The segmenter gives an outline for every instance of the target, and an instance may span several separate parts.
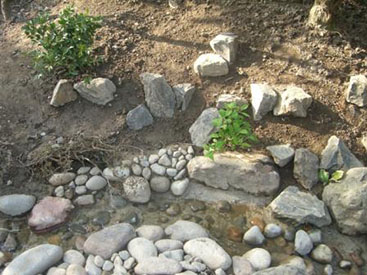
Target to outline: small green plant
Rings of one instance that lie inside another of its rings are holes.
[[[204,146],[204,155],[212,159],[213,159],[215,152],[219,152],[225,150],[235,150],[239,148],[244,149],[251,147],[251,143],[257,142],[257,137],[253,134],[250,123],[246,120],[249,116],[246,112],[248,105],[246,104],[240,106],[235,103],[227,103],[224,108],[219,110],[220,116],[213,120],[213,125],[217,128],[217,132],[213,133],[211,136],[211,140],[208,144]]]
[[[53,72],[70,76],[75,76],[84,70],[97,63],[97,59],[92,54],[92,47],[96,30],[101,27],[101,17],[95,17],[89,16],[85,13],[77,13],[73,6],[67,6],[59,15],[58,20],[51,20],[50,14],[46,12],[41,14],[37,17],[27,22],[23,29],[26,35],[38,48],[30,53],[34,60],[35,69],[40,72],[40,76]]]
[[[344,175],[344,171],[340,170],[338,170],[333,173],[332,174],[330,178],[330,173],[324,169],[320,169],[319,172],[319,180],[325,185],[331,182],[337,182],[341,179],[342,179]]]

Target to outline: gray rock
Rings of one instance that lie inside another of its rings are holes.
[[[140,165],[135,163],[133,164],[132,165],[131,169],[134,175],[139,176],[142,174],[142,169]]]
[[[180,196],[184,194],[187,189],[189,185],[189,180],[190,179],[186,178],[182,180],[175,181],[172,183],[170,188],[172,193],[176,196]]]
[[[307,267],[303,258],[299,256],[290,256],[285,259],[281,261],[280,265],[284,265],[293,266],[303,271],[306,271]]]
[[[274,216],[278,218],[283,218],[292,220],[300,224],[312,224],[320,227],[331,224],[331,218],[329,214],[328,210],[323,201],[320,200],[315,196],[309,193],[302,192],[295,186],[289,186],[276,198],[273,200],[269,206],[272,211]]]
[[[231,258],[226,251],[222,248],[214,241],[208,238],[197,238],[189,241],[185,243],[184,248],[185,253],[190,255],[201,259],[205,265],[214,270],[220,268],[227,270],[231,266],[232,262]]]
[[[316,247],[316,248],[312,250],[311,254],[311,258],[318,262],[323,264],[327,264],[331,263],[333,256],[333,252],[327,245],[321,244]]]
[[[124,261],[126,261],[129,257],[130,259],[130,253],[126,250],[122,250],[124,251],[119,252],[119,257]]]
[[[161,156],[158,162],[158,164],[168,167],[172,166],[171,165],[171,161],[167,154],[165,154]]]
[[[287,265],[274,267],[258,271],[252,274],[253,275],[306,275],[306,272],[294,266]]]
[[[179,160],[176,165],[176,169],[179,171],[181,170],[186,166],[187,162],[185,159],[181,159],[183,160]]]
[[[94,204],[95,202],[94,196],[91,194],[87,195],[84,195],[80,196],[74,200],[74,203],[80,206],[84,206]]]
[[[107,184],[107,182],[103,177],[99,176],[93,176],[86,182],[86,186],[89,190],[96,191],[103,189]]]
[[[129,128],[133,130],[139,130],[143,128],[152,124],[153,124],[153,118],[151,114],[144,104],[142,104],[129,111],[126,117],[126,122]]]
[[[154,242],[155,241],[162,239],[164,235],[164,231],[162,227],[155,225],[143,225],[136,230],[138,236],[149,240]]]
[[[176,250],[172,250],[166,251],[159,255],[161,256],[161,255],[167,258],[175,260],[179,262],[183,260],[184,256],[184,251],[182,249],[178,249]]]
[[[72,264],[68,266],[66,270],[66,275],[88,275],[86,271],[83,267],[83,266],[78,265],[74,264]]]
[[[100,275],[102,274],[102,270],[98,267],[95,265],[94,260],[95,257],[93,255],[89,255],[86,262],[85,269],[86,270],[88,275]]]
[[[10,264],[6,267],[2,274],[5,275],[20,275],[18,274],[27,275],[32,275],[42,273],[52,266],[59,262],[63,256],[63,251],[61,247],[54,245],[47,244],[43,244],[27,250],[12,260]]]
[[[159,156],[157,154],[153,154],[149,156],[149,163],[152,164],[156,163],[159,159]]]
[[[113,174],[117,177],[121,179],[125,179],[130,176],[130,168],[124,165],[120,166],[118,166],[113,168]]]
[[[66,275],[66,270],[62,268],[56,267],[52,267],[49,269],[48,270],[46,275]],[[70,274],[68,275],[74,275],[72,274],[68,273]],[[78,274],[73,274],[76,275]]]
[[[203,54],[198,57],[194,64],[194,70],[199,76],[204,77],[215,77],[227,75],[229,72],[229,67],[227,62],[224,58],[217,54],[209,53],[205,54]]]
[[[160,176],[154,176],[150,181],[150,185],[152,190],[156,192],[161,193],[167,192],[170,188],[170,184],[171,184],[170,180],[166,177]]]
[[[105,105],[114,99],[113,95],[116,91],[116,87],[112,81],[108,79],[104,78],[94,78],[89,84],[82,81],[78,83],[74,84],[74,88],[82,97],[91,102],[100,105]]]
[[[346,91],[346,101],[350,103],[352,103],[360,107],[364,107],[367,106],[367,77],[363,75],[354,75],[356,76],[351,76],[348,88]]]
[[[142,172],[142,176],[147,180],[149,180],[152,174],[151,169],[148,167],[144,167]]]
[[[182,267],[179,262],[178,262],[174,260],[163,257],[152,257],[145,259],[141,262],[134,268],[134,272],[139,275],[139,274],[164,275],[172,275],[178,273],[182,271]]]
[[[75,193],[78,195],[82,195],[86,193],[87,193],[87,188],[84,186],[77,186],[75,189]]]
[[[138,263],[142,262],[143,260],[148,258],[151,257],[156,257],[158,254],[157,248],[155,246],[153,242],[147,239],[140,237],[139,237],[130,241],[127,248],[131,256],[135,258]]]
[[[174,177],[176,176],[178,172],[177,169],[171,168],[167,168],[166,173],[169,177]]]
[[[91,234],[85,242],[84,245],[84,252],[88,254],[99,255],[105,259],[109,259],[113,253],[123,250],[128,242],[136,236],[134,228],[130,224],[124,223],[113,225],[105,228],[97,232]]]
[[[88,180],[88,176],[86,175],[78,175],[75,179],[74,181],[77,186],[84,185],[87,181]]]
[[[327,264],[324,269],[324,274],[327,275],[332,275],[333,273],[333,269],[331,265],[329,264]]]
[[[216,107],[218,109],[224,108],[226,104],[231,103],[235,103],[239,106],[241,106],[245,104],[248,104],[247,100],[238,96],[230,94],[220,94],[217,100]]]
[[[243,239],[243,241],[251,245],[257,246],[263,244],[263,243],[265,240],[265,238],[262,233],[259,227],[255,225],[256,226],[252,226],[249,230],[245,232]]]
[[[293,158],[295,154],[295,150],[292,148],[290,144],[286,144],[282,145],[278,145],[268,146],[266,148],[271,154],[275,163],[279,166],[282,167],[286,166]]]
[[[114,264],[110,261],[105,261],[102,267],[102,270],[107,271],[112,271],[113,267],[114,269]]]
[[[186,175],[186,169],[183,169],[173,178],[175,181],[183,179]]]
[[[271,86],[270,86],[266,84],[261,84],[253,83],[255,84],[251,84],[251,104],[253,113],[253,117],[255,121],[259,121],[260,120],[268,113],[273,110],[277,102],[278,96],[278,95]]]
[[[54,193],[56,197],[63,197],[64,195],[64,188],[63,186],[59,186],[55,188]]]
[[[63,79],[59,80],[55,88],[54,87],[53,93],[50,104],[51,105],[55,107],[59,107],[64,105],[77,99],[77,94],[73,89],[72,81]]]
[[[84,256],[83,255],[83,254],[76,250],[69,250],[64,253],[63,260],[64,262],[70,264],[74,264],[82,266],[84,266],[85,261],[86,261]]]
[[[358,160],[350,151],[346,146],[343,141],[335,136],[331,136],[328,141],[327,145],[322,152],[320,168],[327,170],[331,173],[337,170],[347,171],[352,168],[359,167],[363,167],[363,163]]]
[[[191,127],[190,126],[189,133],[190,133],[192,142],[195,146],[202,147],[210,141],[210,135],[216,131],[216,129],[213,124],[214,119],[219,117],[219,113],[217,109],[215,108],[209,108],[204,110]]]
[[[162,253],[168,251],[181,249],[183,248],[183,244],[181,241],[169,239],[163,239],[155,242],[155,245],[160,253]]]
[[[210,41],[210,45],[214,52],[218,54],[224,58],[227,62],[232,63],[235,61],[236,57],[238,44],[237,43],[237,37],[238,36],[233,33],[224,33],[217,35],[215,38]]]
[[[17,240],[16,240],[14,235],[11,233],[9,233],[5,241],[2,245],[2,251],[7,252],[12,252],[16,250],[18,243],[17,245]]]
[[[301,148],[296,150],[295,154],[293,174],[295,179],[305,188],[309,190],[318,182],[319,160],[317,156],[307,149]]]
[[[266,225],[264,230],[264,234],[266,238],[275,238],[281,235],[282,233],[282,228],[280,226],[276,224],[271,223]]]
[[[164,155],[165,154],[167,154],[168,150],[165,148],[161,148],[158,152],[158,156],[160,157]]]
[[[281,92],[273,111],[274,116],[291,115],[295,117],[306,117],[308,108],[311,106],[312,101],[312,97],[308,94],[304,92],[301,88],[290,86],[285,91]]]
[[[249,261],[254,269],[256,270],[260,270],[265,269],[269,267],[271,263],[271,257],[270,253],[266,250],[262,248],[255,248],[250,250],[243,255],[243,258]]]
[[[214,155],[214,160],[202,156],[193,158],[189,163],[187,167],[190,178],[203,182],[208,186],[223,189],[227,189],[231,186],[237,189],[240,189],[251,194],[257,195],[261,194],[268,195],[274,194],[279,188],[280,177],[273,167],[273,163],[269,157],[258,154],[243,154],[227,152]]]
[[[160,165],[156,163],[155,162],[152,166],[151,164],[151,168],[152,172],[158,175],[164,176],[166,172],[166,168],[165,167]]]
[[[303,256],[304,256],[310,253],[313,247],[313,244],[311,239],[307,233],[303,230],[299,230],[296,232],[295,241],[295,251],[299,254]]]
[[[177,109],[179,109],[183,111],[187,110],[188,107],[191,101],[192,97],[195,92],[195,86],[189,83],[183,83],[185,84],[180,84],[173,86],[173,90],[175,94],[176,98],[176,105]]]
[[[64,173],[59,173],[53,174],[49,180],[49,183],[54,186],[64,185],[69,183],[75,179],[76,175],[76,174],[71,172],[68,172]]]
[[[79,175],[83,174],[87,174],[91,169],[91,167],[81,167],[77,170],[77,174]]]
[[[234,275],[250,275],[254,273],[255,271],[254,269],[249,261],[242,257],[236,256],[235,255],[232,259],[233,265],[233,269]]]
[[[171,239],[178,240],[184,242],[192,239],[204,237],[208,237],[208,233],[207,232],[203,227],[198,224],[188,221],[181,220],[177,221],[173,224],[167,227],[165,230],[166,235],[170,236]]]
[[[144,73],[139,76],[144,87],[145,97],[146,102],[149,109],[152,115],[156,117],[165,117],[169,118],[173,117],[176,103],[176,98],[174,93],[172,89],[168,84],[163,76],[158,74]]]
[[[226,272],[222,269],[220,268],[215,270],[215,275],[226,275]]]
[[[367,190],[367,167],[361,168],[352,168],[345,173],[344,178],[337,183],[331,183],[324,188],[322,196],[323,200],[330,210],[340,230],[345,234],[351,235],[362,234],[367,234],[367,198],[366,194]]]
[[[124,265],[124,269],[125,267],[128,271],[129,270],[134,266],[136,262],[135,258],[131,257],[130,257],[126,260],[125,259]]]
[[[129,176],[123,184],[124,191],[126,196],[129,201],[137,203],[145,203],[149,201],[151,196],[151,190],[148,182],[145,178],[141,177],[133,176]]]
[[[309,231],[308,234],[312,241],[314,245],[320,244],[322,241],[322,231],[319,229],[313,229]]]
[[[3,213],[7,215],[13,216],[17,216],[25,213],[32,209],[32,208],[35,203],[36,199],[35,197],[31,195],[17,194],[14,194],[10,195],[0,196],[0,211]]]

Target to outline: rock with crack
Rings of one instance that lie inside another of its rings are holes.
[[[284,91],[279,94],[278,100],[274,109],[273,108],[273,113],[275,116],[290,115],[296,117],[306,117],[308,108],[311,106],[312,101],[312,97],[308,94],[304,92],[304,90],[298,87],[291,86]]]
[[[209,142],[211,138],[210,135],[216,131],[216,129],[213,124],[214,119],[219,117],[220,116],[218,110],[215,108],[207,108],[209,109],[205,109],[190,128],[189,130],[191,137],[192,142],[195,146],[202,147]]]
[[[357,105],[359,107],[363,107],[367,106],[367,77],[363,75],[354,75],[356,76],[351,76],[350,80],[349,85],[346,91],[346,101],[353,104]]]
[[[296,150],[295,154],[293,174],[295,179],[305,188],[309,190],[318,182],[319,160],[317,156],[307,149],[301,148]]]
[[[126,122],[129,128],[133,130],[139,130],[143,128],[152,124],[153,122],[153,118],[151,114],[144,104],[142,104],[127,113]]]
[[[116,87],[112,81],[108,79],[104,78],[95,78],[89,83],[82,81],[78,83],[74,84],[74,88],[82,97],[91,102],[100,105],[105,105],[110,102],[114,99],[114,94],[116,91]]]
[[[361,167],[359,168],[353,168],[347,171],[343,178],[338,183],[331,183],[326,186],[323,191],[322,198],[325,203],[329,208],[333,217],[335,218],[336,222],[342,233],[350,235],[363,234],[367,233],[367,167]]]
[[[227,152],[214,155],[214,160],[201,156],[193,158],[189,163],[187,167],[190,178],[203,182],[208,186],[225,190],[231,187],[242,190],[253,195],[271,195],[278,191],[280,179],[278,172],[274,168],[272,160],[267,156],[259,154],[243,154]]]
[[[238,44],[237,43],[237,37],[238,36],[233,33],[224,33],[217,35],[215,38],[210,41],[210,45],[214,52],[218,54],[231,64],[235,61],[237,53]]]
[[[185,111],[188,107],[191,101],[192,97],[195,92],[195,86],[189,83],[186,83],[182,84],[178,84],[172,87],[176,97],[176,104],[177,108],[181,110],[181,111]]]
[[[253,117],[255,121],[259,121],[260,120],[268,113],[273,110],[275,105],[276,105],[278,97],[278,95],[272,87],[266,84],[261,84],[253,83],[255,84],[251,84],[251,104],[253,113]]]
[[[54,87],[53,93],[50,104],[51,105],[55,107],[59,107],[64,105],[77,99],[77,94],[73,89],[72,81],[63,79],[59,80],[55,88]]]
[[[145,99],[148,107],[152,115],[155,117],[172,118],[174,114],[176,102],[176,98],[175,94],[163,76],[158,74],[146,73],[140,74],[140,79],[144,87]]]
[[[227,61],[224,58],[217,54],[207,53],[208,54],[203,54],[198,57],[194,64],[194,72],[203,77],[215,77],[227,75],[229,73],[229,69]]]

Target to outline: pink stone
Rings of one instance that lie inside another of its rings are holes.
[[[43,232],[50,231],[57,227],[61,225],[68,219],[70,211],[74,208],[70,200],[67,199],[48,196],[44,198],[37,204],[34,207],[29,218],[28,223],[32,230],[36,232]]]

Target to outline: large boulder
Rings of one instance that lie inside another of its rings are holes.
[[[218,110],[215,108],[209,108],[204,110],[191,127],[190,126],[189,133],[190,133],[192,142],[195,146],[202,147],[209,142],[211,138],[210,139],[211,134],[215,132],[216,128],[213,124],[214,119],[219,117],[220,116]]]
[[[278,94],[274,91],[272,87],[266,84],[259,84],[253,83],[255,84],[251,84],[251,104],[253,113],[253,117],[255,121],[261,120],[263,116],[265,116],[268,112],[272,111],[274,107],[277,102]]]
[[[60,79],[53,91],[53,93],[50,104],[51,105],[55,107],[59,107],[64,105],[77,99],[77,94],[73,89],[72,81],[63,79],[61,81]]]
[[[312,224],[319,227],[325,226],[331,224],[331,218],[327,208],[323,201],[319,200],[316,196],[309,193],[303,192],[299,190],[296,186],[289,186],[277,197],[271,202],[269,206],[272,211],[274,216],[278,218],[282,218],[290,220],[297,224]]]
[[[193,158],[189,163],[187,167],[190,178],[203,182],[208,186],[225,190],[231,187],[242,190],[251,194],[257,195],[261,194],[268,195],[272,195],[278,190],[280,179],[278,172],[274,168],[272,160],[267,156],[259,154],[243,154],[227,152],[214,155],[214,160],[201,156]]]
[[[153,122],[153,118],[151,114],[144,104],[142,104],[129,111],[126,118],[126,122],[129,128],[133,130],[139,130],[143,128],[152,124]]]
[[[227,61],[222,57],[220,55],[211,53],[206,53],[208,54],[203,54],[198,57],[194,64],[194,72],[203,77],[215,77],[227,75],[229,73],[229,69]]]
[[[334,217],[338,226],[342,232],[349,235],[362,234],[367,233],[367,167],[361,168],[353,168],[347,171],[343,179],[342,179],[337,183],[331,183],[325,187],[322,196],[323,200],[329,208],[333,217]]]
[[[230,63],[234,62],[236,58],[237,50],[238,45],[236,39],[237,37],[238,36],[232,33],[223,33],[218,35],[215,38],[210,41],[210,45],[214,52],[218,54],[224,58],[224,59]]]
[[[95,78],[89,83],[82,81],[78,83],[74,84],[74,88],[82,97],[91,102],[100,105],[105,105],[114,99],[113,95],[116,91],[116,87],[112,81],[108,79],[104,78]]]
[[[163,76],[158,74],[147,73],[143,73],[140,75],[140,79],[144,87],[145,98],[147,105],[150,110],[151,114],[156,117],[162,117],[169,118],[173,117],[175,109],[176,102],[176,98],[175,94]]]
[[[346,92],[346,101],[350,103],[352,103],[360,107],[364,107],[367,106],[367,77],[363,75],[354,75],[356,76],[351,76],[348,88]]]
[[[318,182],[319,160],[317,156],[307,149],[303,148],[295,150],[294,165],[293,174],[295,179],[305,188],[309,190]]]
[[[312,97],[308,94],[304,92],[304,90],[298,87],[290,86],[285,91],[281,92],[275,107],[273,111],[274,116],[289,115],[296,117],[307,117],[307,111],[310,106],[312,102]]]
[[[327,145],[322,152],[321,159],[320,168],[327,170],[332,173],[337,170],[347,171],[352,168],[359,167],[363,167],[363,163],[358,160],[350,151],[342,140],[335,136],[331,136],[328,141]]]

